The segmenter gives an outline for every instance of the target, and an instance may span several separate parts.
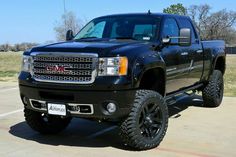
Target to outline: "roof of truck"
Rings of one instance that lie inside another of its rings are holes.
[[[182,17],[188,18],[190,17],[181,15],[173,14],[159,13],[154,13],[149,12],[145,13],[131,13],[117,14],[108,15],[99,17],[100,18],[110,17],[114,17],[118,16],[116,17],[120,16],[118,17],[123,16],[152,16],[156,17],[154,16],[159,17]]]

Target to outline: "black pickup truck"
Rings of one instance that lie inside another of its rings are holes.
[[[125,143],[138,150],[150,149],[158,146],[164,137],[168,126],[168,100],[174,100],[175,96],[186,92],[195,91],[201,91],[204,103],[203,105],[207,107],[216,107],[220,105],[222,101],[224,88],[223,77],[226,67],[225,62],[226,58],[224,41],[217,40],[213,41],[200,41],[200,38],[192,22],[189,17],[183,16],[164,14],[144,13],[142,14],[124,14],[105,16],[97,18],[88,23],[79,33],[75,35],[69,30],[66,35],[67,41],[53,44],[35,47],[28,51],[24,52],[23,59],[22,70],[19,76],[19,81],[20,95],[25,108],[24,111],[26,121],[31,128],[43,134],[51,134],[60,132],[67,127],[73,117],[112,122],[120,124],[120,134]]]

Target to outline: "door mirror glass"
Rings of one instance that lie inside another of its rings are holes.
[[[69,41],[73,39],[74,38],[73,31],[72,30],[68,30],[66,34],[66,41]]]
[[[191,29],[187,28],[182,28],[181,30],[180,28],[180,32],[179,36],[167,36],[163,38],[162,39],[162,43],[165,45],[175,45],[186,46],[190,46],[191,44]]]
[[[179,45],[182,46],[187,46],[191,45],[191,30],[188,28],[184,28],[180,29],[180,30]]]

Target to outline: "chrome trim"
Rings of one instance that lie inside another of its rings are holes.
[[[193,63],[194,65],[194,60],[191,60],[191,62],[189,68],[190,73],[192,70],[194,70]]]
[[[55,56],[65,56],[65,57],[69,56],[73,56],[78,57],[78,55],[79,55],[83,57],[98,57],[98,54],[94,53],[87,53],[73,52],[75,53],[71,52],[33,52],[29,55],[34,56],[50,56],[48,55]]]
[[[196,66],[192,66],[190,69],[190,67],[177,70],[172,70],[174,71],[167,72],[167,75],[179,73],[187,72],[188,71],[189,72],[195,69],[196,68],[200,68],[204,66],[202,65],[198,65]]]
[[[195,52],[199,53],[203,53],[203,51],[204,50],[200,49]]]
[[[183,52],[182,51],[181,56],[186,56],[190,54],[187,52]]]
[[[89,106],[91,110],[91,112],[89,113],[82,113],[79,111],[70,111],[68,108],[69,107],[65,107],[67,108],[67,113],[68,112],[72,114],[83,115],[90,115],[94,114],[94,109],[93,104],[83,104],[67,103],[63,103],[67,106]],[[45,104],[46,106],[47,107],[47,103],[48,102],[34,99],[29,99],[31,107],[36,110],[41,111],[47,111],[47,108],[45,109],[40,109],[33,106],[32,101],[34,101]]]
[[[98,67],[98,54],[94,53],[81,53],[63,52],[32,52],[31,55],[32,57],[37,56],[45,56],[49,57],[52,56],[54,57],[59,56],[72,57],[70,56],[81,57],[92,57],[93,61],[92,62],[92,69],[91,80],[89,81],[80,81],[82,82],[76,81],[63,81],[51,80],[47,80],[36,78],[34,76],[33,67],[34,59],[32,59],[31,67],[30,72],[33,79],[40,82],[54,83],[58,83],[77,84],[92,84],[95,80],[97,75]]]
[[[70,114],[75,114],[86,115],[90,115],[94,114],[94,111],[93,104],[78,104],[68,103],[68,106],[89,106],[91,110],[91,113],[82,113],[79,111],[72,111],[68,110],[68,112],[72,113]]]
[[[31,107],[36,110],[43,111],[47,111],[47,107],[46,109],[40,109],[33,106],[32,101],[35,101],[46,105],[46,101],[37,100],[33,99],[29,99]]]
[[[168,69],[165,71],[170,72],[178,69],[175,67],[173,68]]]

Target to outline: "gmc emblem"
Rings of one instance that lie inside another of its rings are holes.
[[[70,67],[58,66],[60,65],[56,65],[54,66],[46,66],[46,71],[57,72],[66,72],[69,71],[65,69]]]

